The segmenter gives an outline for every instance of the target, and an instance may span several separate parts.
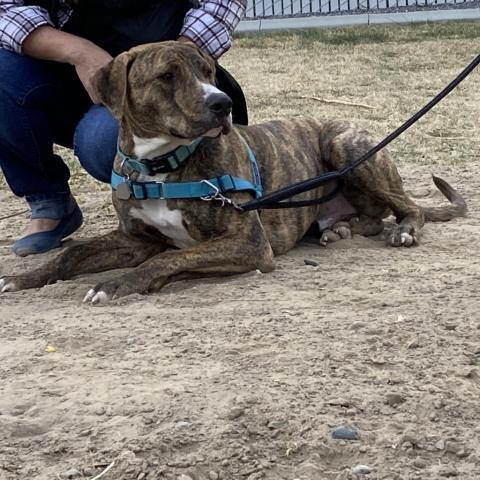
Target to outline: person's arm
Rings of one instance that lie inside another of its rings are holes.
[[[90,81],[96,70],[108,63],[112,58],[108,53],[88,40],[63,32],[52,27],[52,23],[46,11],[38,7],[25,7],[21,1],[8,1],[0,0],[0,46],[34,58],[70,64],[74,66],[80,79],[93,101],[95,101],[90,85]]]
[[[85,39],[56,29],[49,26],[41,26],[36,29],[25,38],[22,45],[22,50],[23,54],[35,58],[70,64],[74,66],[78,76],[93,101],[97,102],[90,85],[90,81],[97,70],[107,64],[112,58],[110,54],[90,41]]]
[[[247,0],[205,0],[199,8],[190,9],[187,13],[183,27],[180,34],[182,39],[187,39],[193,42],[206,53],[217,59],[230,48],[233,32],[236,27],[245,14],[247,4]]]

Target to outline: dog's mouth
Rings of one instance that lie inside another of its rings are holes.
[[[231,131],[232,125],[232,115],[230,114],[227,116],[225,116],[218,119],[219,126],[212,128],[206,132],[203,136],[208,137],[216,138],[221,135],[227,135]]]

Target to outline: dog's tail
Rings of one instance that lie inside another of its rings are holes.
[[[465,216],[467,211],[467,206],[463,197],[451,186],[444,180],[433,175],[433,181],[442,194],[449,200],[450,205],[443,207],[423,207],[426,222],[445,222],[457,217]]]

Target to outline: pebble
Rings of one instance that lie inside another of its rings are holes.
[[[209,480],[217,480],[219,479],[219,475],[218,473],[214,471],[210,471],[208,474]]]
[[[416,458],[413,462],[413,464],[416,468],[423,469],[427,467],[427,463],[423,460],[420,458]]]
[[[420,443],[420,439],[418,435],[414,432],[412,431],[408,431],[404,433],[402,437],[402,442],[405,442],[410,443],[413,445],[417,445]]]
[[[312,266],[319,266],[319,263],[316,261],[311,259],[305,258],[304,257],[304,261],[305,265]]]
[[[244,414],[244,408],[240,407],[234,407],[226,414],[226,418],[230,420],[234,420],[238,418]]]
[[[437,441],[434,446],[438,450],[444,450],[445,448],[445,442],[442,438],[441,440]]]
[[[179,476],[177,480],[193,480],[190,476],[183,474]]]
[[[191,423],[184,421],[180,421],[175,424],[175,428],[179,429],[183,428],[187,428],[191,426]]]
[[[456,477],[458,474],[457,470],[452,466],[445,466],[441,468],[439,472],[440,476],[445,477]]]
[[[445,449],[447,452],[456,454],[463,448],[456,442],[452,441],[449,441],[445,442]]]
[[[365,465],[358,465],[354,467],[353,466],[352,471],[353,473],[358,476],[361,475],[367,475],[371,473],[373,471],[372,470],[369,466]]]
[[[104,407],[100,407],[95,410],[95,414],[100,416],[105,414],[106,412],[105,408]]]
[[[344,398],[331,398],[333,399],[329,399],[327,402],[329,405],[345,407],[349,407],[351,406],[351,402],[348,400]]]
[[[347,427],[339,427],[334,429],[331,435],[334,439],[352,440],[356,440],[359,438],[358,434],[354,429]]]
[[[458,325],[453,323],[448,323],[446,324],[445,325],[445,329],[449,331],[452,331],[456,330],[456,329]]]
[[[406,400],[404,396],[400,394],[396,393],[391,393],[393,394],[387,394],[385,401],[386,404],[393,407],[401,404],[405,402]]]
[[[81,477],[82,475],[80,471],[74,468],[71,468],[62,474],[61,477],[65,479],[72,479]]]

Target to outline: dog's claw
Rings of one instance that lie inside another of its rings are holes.
[[[106,293],[102,291],[98,292],[97,292],[95,296],[92,299],[92,303],[94,304],[101,303],[105,303],[108,299],[108,297]]]
[[[94,289],[90,289],[85,296],[83,300],[83,303],[89,302],[94,297],[96,293]]]

